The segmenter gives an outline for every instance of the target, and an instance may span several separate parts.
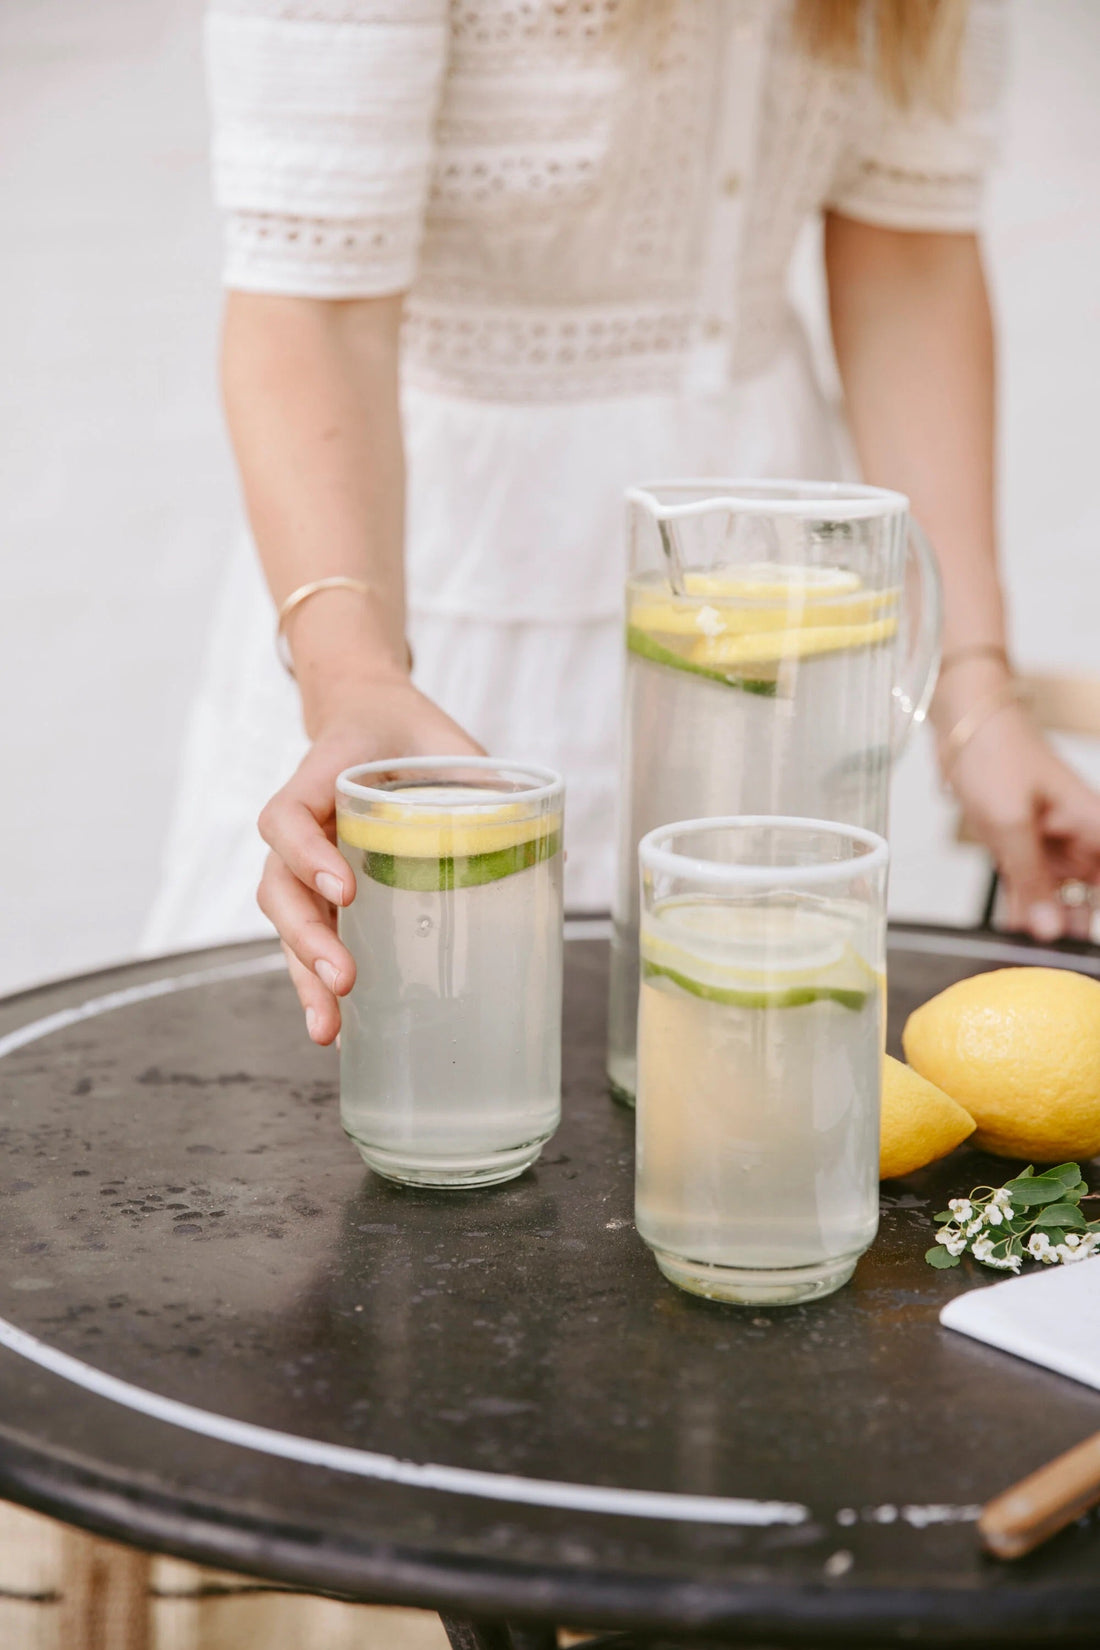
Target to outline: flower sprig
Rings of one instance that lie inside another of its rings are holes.
[[[924,1255],[927,1262],[940,1270],[958,1266],[965,1251],[986,1266],[1018,1273],[1026,1258],[1046,1264],[1071,1263],[1100,1252],[1100,1221],[1089,1222],[1078,1205],[1089,1193],[1077,1163],[1066,1163],[1037,1174],[1031,1165],[1001,1188],[977,1187],[965,1198],[950,1199],[948,1209],[934,1216],[940,1228],[935,1245]]]

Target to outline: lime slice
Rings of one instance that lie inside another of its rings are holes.
[[[461,786],[403,787],[400,802],[374,802],[370,816],[337,811],[338,838],[345,847],[361,850],[363,870],[374,880],[396,888],[433,891],[476,886],[508,876],[554,856],[561,849],[561,813],[532,818],[529,806],[521,801],[485,807],[486,792]]]
[[[476,887],[501,879],[552,858],[559,852],[561,844],[560,832],[531,838],[522,843],[485,853],[444,857],[414,857],[364,850],[362,861],[365,874],[373,880],[393,888],[429,892]]]
[[[734,907],[717,903],[668,901],[644,923],[641,936],[642,978],[667,980],[673,986],[708,1001],[747,1008],[787,1008],[828,1000],[858,1011],[882,985],[881,978],[860,955],[850,939],[850,924],[834,918],[785,907]]]
[[[628,651],[653,662],[709,679],[750,693],[773,698],[777,690],[776,678],[756,674],[748,675],[730,668],[700,663],[662,644],[646,631],[632,625],[627,628],[626,644]]]

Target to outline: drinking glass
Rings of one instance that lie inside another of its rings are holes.
[[[512,1179],[535,1161],[560,1119],[563,781],[555,772],[531,764],[464,757],[427,757],[374,762],[346,770],[337,780],[337,840],[356,877],[356,900],[339,914],[340,935],[357,962],[357,982],[341,1008],[341,1113],[344,1128],[371,1169],[393,1181],[435,1187],[472,1187]]]
[[[666,1277],[685,1290],[716,1300],[755,1305],[787,1304],[826,1295],[844,1284],[876,1233],[878,1212],[879,1108],[884,1039],[886,841],[872,832],[821,821],[768,817],[677,822],[649,833],[639,846],[643,901],[638,1049],[636,1225]]]
[[[815,482],[714,480],[659,483],[627,493],[629,576],[626,591],[626,661],[619,809],[618,887],[615,894],[608,1069],[615,1098],[633,1102],[638,978],[637,844],[648,831],[677,819],[759,814],[831,819],[885,834],[891,762],[912,722],[924,715],[938,663],[940,598],[934,557],[902,494],[864,486]]]

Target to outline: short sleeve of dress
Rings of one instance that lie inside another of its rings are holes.
[[[986,179],[998,148],[1000,107],[1007,60],[1007,21],[1005,0],[971,0],[962,50],[957,107],[950,117],[927,108],[898,109],[877,92],[869,95],[847,145],[827,204],[835,212],[883,227],[917,231],[973,231],[979,223]]]
[[[375,296],[406,290],[415,276],[433,155],[433,131],[447,57],[447,0],[213,0],[206,17],[207,84],[212,120],[212,161],[215,195],[226,225],[225,285],[243,290],[328,298]]]

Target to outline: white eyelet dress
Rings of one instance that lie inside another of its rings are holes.
[[[214,0],[206,25],[215,180],[227,231],[226,285],[239,290],[344,299],[407,291],[401,374],[408,471],[407,574],[410,633],[419,685],[494,753],[546,762],[567,776],[568,903],[575,911],[610,904],[621,637],[623,488],[642,479],[679,475],[835,476],[841,461],[836,432],[786,295],[787,270],[799,228],[825,206],[872,223],[909,230],[972,231],[993,146],[1003,54],[1002,0],[972,0],[957,115],[888,108],[865,75],[809,60],[794,41],[788,0]],[[271,607],[250,545],[242,544],[227,573],[184,754],[181,790],[145,949],[179,948],[264,931],[252,899],[264,856],[254,819],[305,750],[295,691],[274,660]]]

